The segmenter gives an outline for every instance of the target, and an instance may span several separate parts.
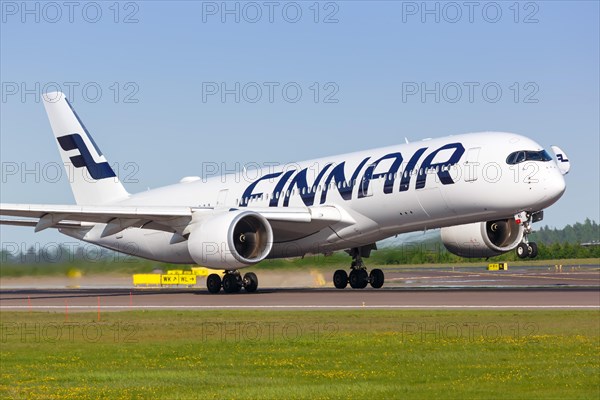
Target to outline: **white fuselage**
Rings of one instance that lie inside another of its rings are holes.
[[[565,190],[565,181],[555,162],[532,161],[509,165],[505,160],[510,153],[521,150],[539,151],[543,148],[531,139],[511,133],[476,133],[433,139],[313,160],[266,169],[190,181],[135,194],[116,204],[131,206],[180,206],[229,210],[234,209],[266,210],[276,208],[296,209],[323,206],[334,206],[347,218],[343,221],[330,225],[303,227],[298,223],[299,229],[289,229],[280,225],[269,258],[301,256],[308,253],[324,253],[369,244],[400,233],[513,217],[517,212],[542,210],[557,201]],[[96,226],[90,230],[60,229],[63,233],[119,251],[161,261],[176,263],[193,263],[185,242],[175,241],[171,232],[131,227],[115,235],[101,237],[102,226]]]

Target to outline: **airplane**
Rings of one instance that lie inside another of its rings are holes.
[[[368,270],[363,260],[369,257],[377,242],[401,233],[440,228],[442,241],[448,250],[463,257],[490,257],[515,249],[520,258],[537,256],[537,244],[528,240],[533,223],[543,219],[543,210],[557,201],[566,190],[564,175],[570,171],[570,160],[558,146],[551,146],[554,158],[535,141],[515,133],[493,132],[462,134],[374,149],[256,170],[256,179],[247,180],[234,173],[210,178],[186,177],[176,184],[133,194],[127,192],[104,155],[63,93],[51,92],[41,96],[63,161],[67,170],[76,205],[0,204],[0,224],[34,227],[35,233],[52,227],[65,235],[119,252],[161,262],[200,265],[224,272],[209,274],[206,283],[209,293],[255,292],[259,286],[256,273],[249,272],[242,276],[239,270],[267,259],[297,257],[345,250],[351,256],[350,273],[342,269],[335,271],[332,282],[336,288],[382,288],[385,278],[381,269]]]

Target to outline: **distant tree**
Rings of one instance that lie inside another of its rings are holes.
[[[41,260],[40,259],[38,252],[34,246],[30,246],[26,252],[25,254],[21,254],[20,261],[20,263],[32,264],[37,263]]]
[[[0,252],[0,262],[4,264],[4,263],[9,264],[14,262],[14,255],[9,252],[10,251],[3,250],[1,251]]]
[[[578,222],[572,225],[567,225],[561,229],[550,229],[547,225],[535,230],[530,237],[530,240],[535,242],[548,244],[557,243],[572,243],[570,244],[598,241],[600,238],[600,233],[598,224],[587,217],[583,223]]]

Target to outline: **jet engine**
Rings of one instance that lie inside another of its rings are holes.
[[[510,219],[491,221],[446,227],[441,229],[441,237],[444,245],[451,252],[457,255],[470,258],[489,257],[501,254],[516,248],[522,240],[524,232],[523,226],[516,223],[514,219]]]
[[[273,234],[269,222],[260,214],[249,211],[231,211],[205,217],[195,223],[188,238],[188,250],[192,259],[200,265],[216,269],[234,270],[252,265],[264,260],[270,252],[273,244]]]

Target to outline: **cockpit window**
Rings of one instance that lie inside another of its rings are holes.
[[[524,151],[517,151],[512,153],[508,156],[506,160],[507,164],[517,164],[526,161],[539,161],[544,162],[553,160],[552,158],[545,150],[537,151],[528,151],[522,150]]]

